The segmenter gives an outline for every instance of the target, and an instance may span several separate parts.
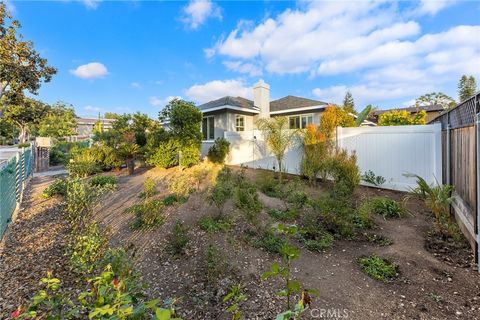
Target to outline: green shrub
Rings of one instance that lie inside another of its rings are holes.
[[[233,193],[233,187],[230,181],[224,181],[218,178],[216,183],[211,190],[208,196],[208,201],[212,204],[216,206],[222,215],[222,210],[225,203],[228,199],[232,197]]]
[[[282,198],[283,194],[281,187],[281,186],[278,181],[274,178],[274,176],[273,172],[263,171],[264,172],[260,172],[256,179],[256,184],[261,192],[270,197]]]
[[[64,166],[67,162],[67,158],[68,158],[67,154],[63,152],[60,148],[55,145],[49,150],[49,165],[51,166],[55,166],[63,164]]]
[[[273,253],[280,253],[282,248],[286,243],[286,240],[280,236],[274,233],[273,231],[269,230],[263,234],[261,238],[260,238],[254,242],[254,246],[262,248],[268,252]]]
[[[286,201],[292,204],[297,208],[300,208],[309,203],[310,200],[307,194],[302,190],[303,186],[301,182],[296,179],[285,185],[283,193]]]
[[[345,238],[353,238],[355,235],[355,213],[349,202],[341,198],[326,197],[318,200],[314,204],[320,216],[322,224],[325,230],[335,235],[338,235]]]
[[[146,229],[163,224],[165,221],[165,217],[163,213],[164,206],[163,201],[156,199],[146,200],[139,204],[136,204],[126,209],[125,213],[131,213],[135,214],[136,218],[132,225],[132,229]]]
[[[171,181],[169,186],[169,190],[173,193],[179,198],[187,198],[191,193],[195,191],[195,183],[192,176],[185,172],[183,172],[179,175],[174,177]]]
[[[212,162],[222,164],[224,163],[229,151],[230,143],[224,138],[217,138],[214,143],[209,149],[207,155],[208,159]]]
[[[310,227],[308,228],[299,230],[296,236],[297,239],[304,244],[307,249],[311,251],[315,251],[319,252],[325,250],[329,248],[333,245],[334,237],[329,233],[317,227]]]
[[[49,198],[54,196],[57,195],[65,196],[67,192],[67,183],[65,179],[57,179],[59,178],[55,179],[53,183],[51,183],[48,187],[43,190],[42,195],[45,198]]]
[[[185,249],[189,241],[188,234],[189,227],[185,226],[183,222],[179,220],[177,220],[174,225],[171,235],[169,237],[167,247],[167,251],[174,256],[181,255],[185,253]]]
[[[299,215],[298,211],[295,209],[291,209],[284,211],[276,209],[271,208],[267,210],[267,213],[272,217],[278,220],[285,221],[294,221]]]
[[[92,156],[94,160],[102,169],[106,169],[119,168],[124,161],[120,158],[118,152],[112,147],[104,145],[95,145],[90,148],[89,151]]]
[[[75,154],[75,156],[71,159],[67,166],[67,170],[69,171],[69,175],[73,177],[78,177],[83,178],[98,172],[100,172],[100,168],[96,161],[94,156],[89,149],[81,149],[81,151]]]
[[[200,145],[193,144],[191,145],[183,146],[180,148],[179,157],[179,165],[182,167],[190,167],[194,165],[199,163],[200,159]]]
[[[163,168],[168,168],[176,166],[179,164],[178,155],[179,148],[179,144],[177,140],[171,138],[169,140],[161,142],[155,152],[148,158],[145,160],[148,164]]]
[[[361,177],[361,179],[366,182],[375,186],[380,186],[386,182],[386,179],[382,176],[377,176],[373,171],[369,170],[368,169]]]
[[[370,200],[373,212],[377,214],[381,215],[385,218],[399,218],[403,216],[405,212],[405,210],[401,204],[396,201],[392,199],[381,197],[376,197]]]
[[[205,216],[200,219],[198,223],[201,229],[209,233],[215,233],[220,231],[224,231],[225,232],[229,230],[230,226],[230,222],[227,220],[218,216],[214,217]]]
[[[26,143],[21,143],[16,146],[19,148],[26,148],[30,147],[30,143],[28,142],[24,142]]]
[[[69,246],[70,264],[74,272],[82,274],[86,274],[91,273],[94,269],[95,265],[103,255],[107,247],[108,243],[105,233],[96,223],[91,223],[74,236]]]
[[[143,189],[143,190],[139,195],[140,198],[149,198],[153,196],[157,193],[156,188],[156,184],[154,180],[152,178],[148,177],[144,180]]]
[[[166,197],[165,197],[162,201],[165,206],[170,206],[174,204],[179,200],[177,196],[175,195],[170,195]]]
[[[249,221],[254,221],[262,209],[263,207],[262,203],[259,201],[257,191],[254,185],[246,180],[236,186],[234,193],[234,202],[237,208],[238,208],[244,213],[245,213]]]
[[[111,188],[116,186],[118,182],[118,178],[113,176],[97,175],[90,179],[90,184],[94,186],[109,188]]]
[[[74,228],[81,228],[85,223],[89,222],[93,213],[93,208],[98,197],[104,193],[106,189],[102,187],[92,185],[85,180],[79,178],[67,179],[66,207],[67,216]]]
[[[221,252],[220,248],[213,244],[209,244],[207,248],[205,253],[206,267],[206,272],[208,282],[213,282],[219,279],[222,275],[226,273],[228,265],[226,262],[225,257]]]
[[[396,277],[397,273],[397,266],[387,260],[382,258],[375,255],[372,256],[361,258],[358,261],[362,269],[362,271],[372,278],[378,280],[385,282],[390,282]]]
[[[357,158],[354,152],[350,156],[346,150],[336,150],[330,156],[328,162],[328,173],[333,180],[333,185],[332,194],[337,197],[347,197],[352,195],[355,189],[359,185],[360,179],[360,172],[356,162]]]

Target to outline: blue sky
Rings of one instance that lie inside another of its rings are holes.
[[[423,93],[440,90],[456,98],[456,86],[461,73],[473,74],[480,81],[480,1],[371,2],[367,1],[298,1],[230,1],[216,2],[207,0],[183,1],[89,1],[9,1],[8,5],[22,25],[22,32],[59,72],[51,82],[42,86],[39,98],[50,103],[60,100],[73,104],[78,115],[92,116],[104,111],[123,112],[141,111],[155,117],[168,100],[177,96],[200,103],[226,95],[251,97],[251,86],[261,78],[271,85],[271,98],[276,99],[289,94],[340,103],[347,89],[351,91],[359,109],[369,103],[385,108],[404,106]]]

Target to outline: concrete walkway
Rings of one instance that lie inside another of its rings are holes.
[[[62,169],[58,170],[49,171],[39,172],[35,172],[33,175],[34,178],[39,177],[44,177],[60,175],[65,175],[69,172],[66,171],[68,170]]]

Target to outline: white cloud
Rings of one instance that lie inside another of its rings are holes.
[[[244,81],[237,79],[230,79],[228,80],[216,80],[212,81],[202,84],[196,84],[187,89],[185,93],[191,99],[198,103],[203,103],[226,96],[238,96],[246,98],[252,98],[252,88],[245,85]]]
[[[85,79],[91,79],[105,76],[109,73],[108,72],[107,68],[102,63],[96,62],[92,62],[84,65],[81,65],[74,70],[70,70],[71,73],[80,78]]]
[[[262,75],[262,68],[252,63],[243,63],[240,61],[225,61],[223,64],[230,70],[235,71],[241,73],[248,74],[253,77]]]
[[[196,29],[203,24],[204,24],[207,19],[211,17],[214,18],[221,19],[222,17],[220,8],[210,0],[191,0],[183,9],[183,15],[182,22],[192,29]]]
[[[99,4],[101,0],[82,0],[83,3],[86,8],[89,9],[93,10],[97,9]]]
[[[159,98],[155,96],[153,96],[149,98],[149,102],[152,106],[159,107],[163,107],[168,104],[168,103],[174,99],[182,99],[182,97],[180,96],[169,96],[165,98]]]
[[[88,105],[84,107],[84,110],[88,112],[99,112],[103,111],[103,108],[97,107],[90,105]]]
[[[420,0],[420,5],[415,9],[414,13],[420,15],[430,15],[434,16],[435,15],[440,11],[456,3],[458,1],[454,0],[422,0],[421,2]]]
[[[132,88],[137,89],[141,89],[142,87],[140,83],[136,82],[132,82],[130,85]]]

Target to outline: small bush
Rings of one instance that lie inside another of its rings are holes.
[[[190,145],[188,146],[184,146],[180,148],[179,157],[179,165],[182,167],[190,167],[200,162],[200,146],[198,145]]]
[[[188,234],[189,227],[185,226],[183,222],[178,219],[174,224],[172,232],[168,240],[167,251],[174,256],[181,255],[185,253],[185,249],[189,241]]]
[[[211,217],[205,216],[200,219],[198,223],[201,229],[209,233],[215,233],[220,231],[224,231],[224,232],[228,231],[230,227],[230,223],[228,220],[218,217]]]
[[[195,183],[191,175],[185,172],[184,172],[179,175],[173,178],[170,183],[169,190],[173,193],[179,198],[187,198],[191,193],[195,191]]]
[[[93,213],[93,208],[97,199],[104,193],[106,189],[102,187],[92,185],[82,178],[67,179],[67,192],[65,197],[66,201],[66,210],[67,216],[71,223],[74,229],[80,228],[85,224],[91,221],[91,217]]]
[[[67,192],[67,183],[65,179],[55,179],[53,183],[43,190],[42,195],[44,198],[48,198],[52,197],[56,195],[65,196]]]
[[[216,163],[222,164],[224,163],[229,151],[230,143],[224,138],[217,138],[214,143],[209,149],[207,155],[208,159],[213,162]]]
[[[127,208],[126,213],[131,213],[135,214],[136,218],[132,225],[132,229],[146,229],[163,224],[165,220],[165,216],[163,214],[163,210],[164,206],[163,201],[156,199],[146,200],[142,203],[134,205],[129,208]]]
[[[66,164],[68,156],[60,148],[55,145],[49,150],[49,165],[51,166],[55,166],[63,164]]]
[[[307,249],[311,251],[315,251],[319,252],[325,250],[329,248],[333,245],[334,237],[329,233],[317,227],[310,227],[306,229],[300,229],[296,236],[297,239],[304,244]]]
[[[162,200],[162,201],[165,206],[170,206],[178,202],[178,199],[176,195],[170,195],[166,197]]]
[[[283,221],[294,221],[299,215],[298,211],[295,209],[291,209],[284,211],[272,208],[267,210],[267,213],[272,217],[278,220]]]
[[[84,229],[74,236],[69,246],[70,264],[74,272],[82,274],[87,274],[93,271],[96,263],[103,255],[107,247],[108,243],[107,239],[104,234],[105,234],[96,223],[91,223]]]
[[[338,235],[345,238],[353,238],[355,235],[355,213],[349,202],[341,199],[330,197],[326,197],[318,200],[314,203],[314,205],[320,216],[322,224],[325,230],[335,235]]]
[[[224,274],[225,274],[228,266],[225,259],[218,246],[213,244],[209,244],[207,248],[205,254],[207,271],[206,273],[208,282],[213,282],[217,280]]]
[[[397,266],[389,261],[374,255],[371,256],[362,258],[358,261],[362,269],[362,271],[372,278],[378,280],[385,282],[390,282],[396,277],[397,273]]]
[[[386,182],[386,179],[382,176],[377,176],[373,171],[369,170],[368,169],[361,177],[361,179],[365,182],[366,182],[375,186],[380,186]]]
[[[328,173],[333,180],[333,187],[332,194],[337,197],[347,197],[352,195],[355,189],[359,185],[360,179],[360,172],[356,162],[357,158],[353,152],[350,156],[346,150],[337,150],[331,154],[328,163]]]
[[[100,172],[100,168],[96,161],[95,157],[92,154],[89,149],[81,149],[81,151],[74,156],[70,161],[67,166],[68,171],[70,176],[83,178],[96,173]]]
[[[273,172],[264,171],[259,174],[256,179],[256,184],[261,192],[270,197],[282,198],[283,194],[283,193],[281,189],[281,185],[278,182],[274,177]]]
[[[163,168],[168,168],[176,166],[179,164],[178,156],[178,152],[179,146],[178,141],[174,139],[170,139],[160,143],[158,147],[149,158],[145,159],[148,164]]]
[[[102,187],[106,187],[107,188],[116,186],[118,182],[118,178],[111,176],[98,175],[91,178],[93,179],[90,180],[90,184],[94,186]]]
[[[19,148],[26,148],[30,147],[30,143],[26,142],[25,143],[21,143],[16,146]]]
[[[254,185],[247,181],[243,181],[243,182],[236,186],[234,194],[234,202],[237,208],[239,208],[242,212],[246,214],[248,221],[254,221],[262,209],[263,206],[261,202],[259,201],[258,196],[256,189]]]
[[[283,246],[287,243],[285,239],[274,233],[274,232],[270,230],[266,232],[265,232],[262,237],[254,242],[254,246],[262,248],[268,252],[273,253],[280,253]]]
[[[399,218],[403,216],[405,212],[405,210],[401,204],[396,201],[392,199],[381,197],[378,197],[371,199],[371,207],[374,213],[381,215],[385,218]]]
[[[152,178],[148,177],[147,177],[144,182],[143,186],[143,190],[139,195],[140,198],[149,198],[153,196],[157,193],[156,188],[156,184],[154,180]]]

